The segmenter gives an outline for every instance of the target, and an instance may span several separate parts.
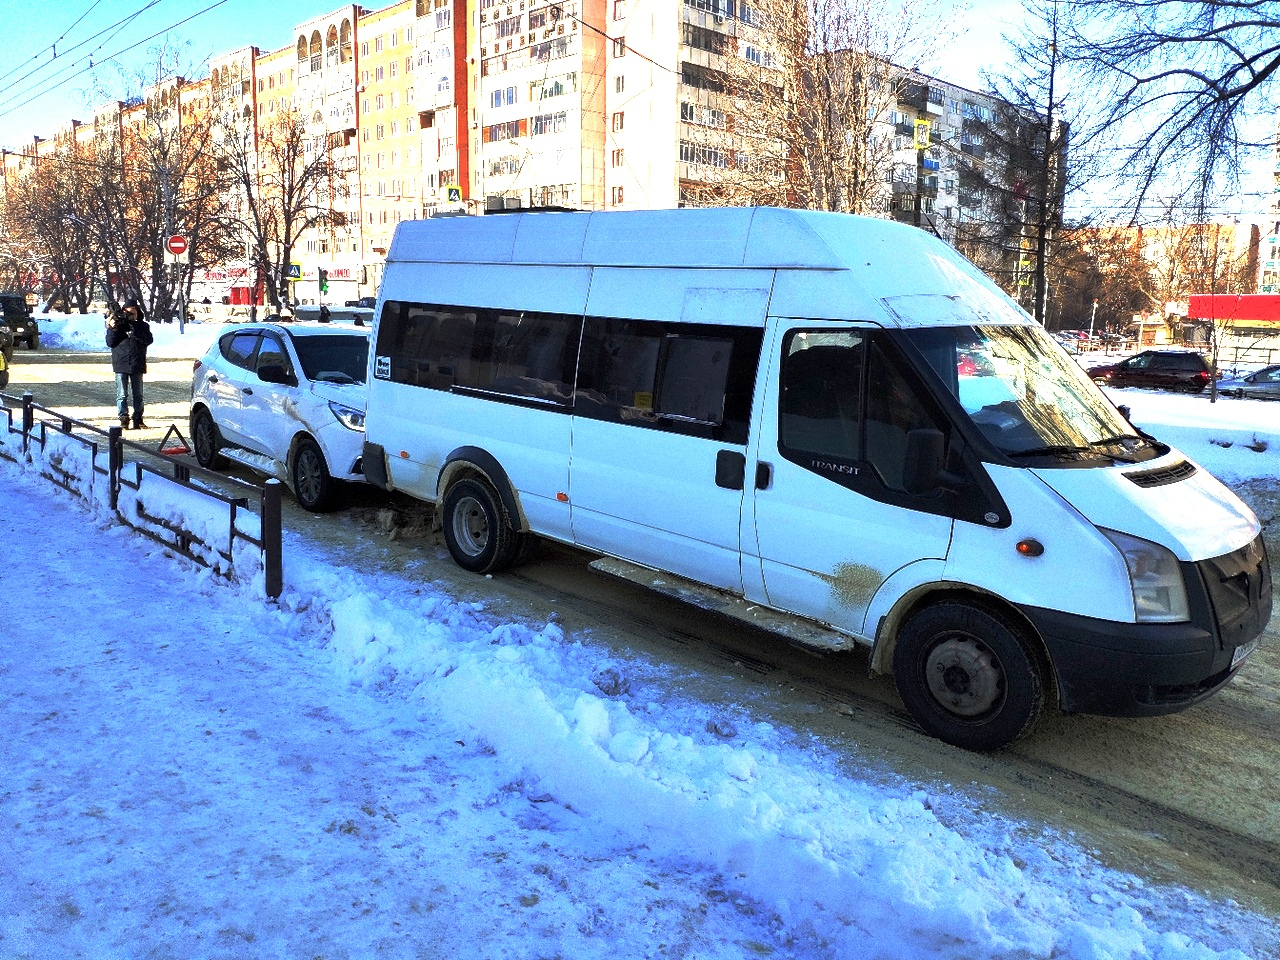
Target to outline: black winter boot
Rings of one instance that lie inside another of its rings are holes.
[[[123,415],[119,417],[120,425],[122,429],[128,429],[130,425],[130,421],[128,415]]]
[[[132,425],[134,429],[148,429],[148,427],[145,423],[141,417],[136,417],[133,421]]]

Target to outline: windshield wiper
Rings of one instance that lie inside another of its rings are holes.
[[[1039,456],[1068,456],[1082,454],[1096,454],[1091,446],[1059,445],[1047,445],[1015,451],[1006,452],[1007,456],[1013,458]]]
[[[1123,444],[1127,441],[1136,441],[1140,444],[1148,443],[1144,438],[1133,434],[1122,434],[1103,438],[1090,442],[1090,447],[1098,447],[1116,444]],[[1135,458],[1119,456],[1113,453],[1106,454],[1113,459],[1123,462],[1133,463],[1138,462]],[[1133,452],[1126,444],[1126,452]]]

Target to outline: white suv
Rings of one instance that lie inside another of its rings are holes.
[[[190,428],[197,461],[204,467],[218,469],[229,459],[288,483],[301,507],[318,513],[336,506],[339,481],[361,481],[369,339],[367,330],[328,324],[266,324],[241,324],[221,334],[203,358],[194,363]]]

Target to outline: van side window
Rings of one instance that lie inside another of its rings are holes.
[[[569,405],[582,318],[558,314],[389,301],[384,305],[376,349],[375,376],[395,382],[448,391],[462,388]]]
[[[886,349],[881,339],[858,331],[811,330],[790,332],[784,342],[780,384],[779,446],[783,457],[851,488],[869,493],[881,488],[901,494],[907,431],[927,427],[948,431],[944,420],[926,400],[904,363]]]
[[[746,444],[755,376],[763,332],[752,328],[598,318],[586,318],[574,413],[580,416],[701,437],[725,443]]]
[[[909,373],[905,363],[886,349],[882,340],[873,337],[868,358],[865,418],[864,425],[865,459],[888,489],[903,493],[903,473],[907,433],[915,429],[928,428],[940,430],[945,438],[950,434],[947,422],[925,398],[916,378]]]
[[[799,454],[814,454],[850,462],[861,461],[860,433],[862,380],[865,352],[865,338],[861,333],[843,332],[800,331],[789,335],[782,360],[779,437],[783,448]]]

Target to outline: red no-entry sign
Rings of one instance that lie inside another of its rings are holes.
[[[188,242],[186,237],[181,235],[172,235],[167,240],[166,245],[169,252],[175,256],[179,256],[187,252],[188,246]]]

